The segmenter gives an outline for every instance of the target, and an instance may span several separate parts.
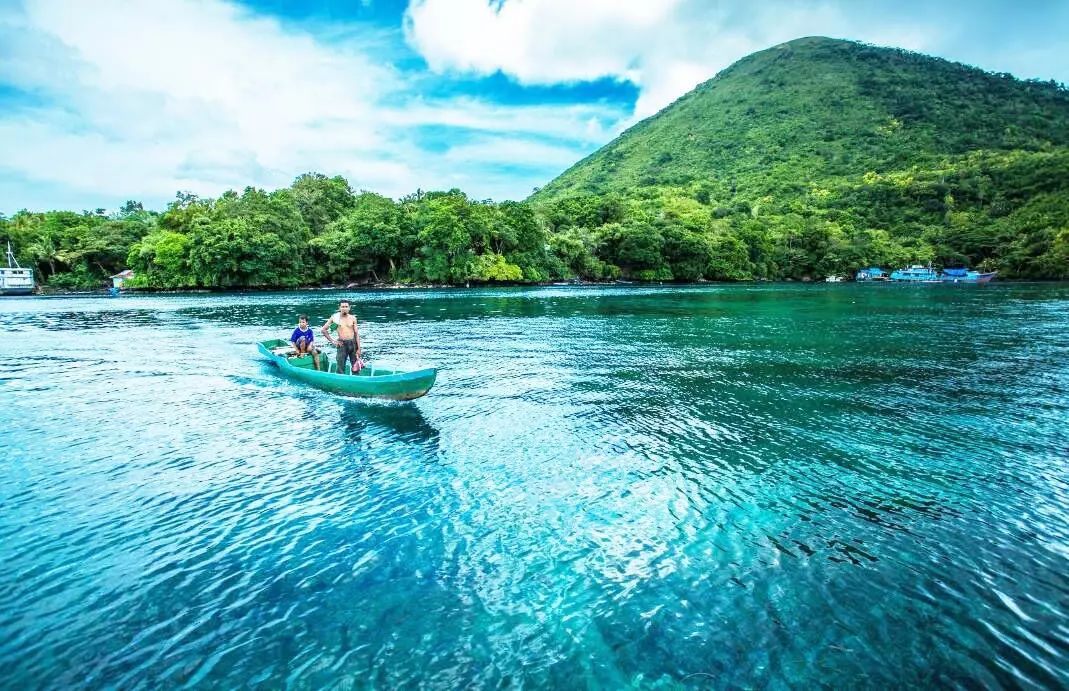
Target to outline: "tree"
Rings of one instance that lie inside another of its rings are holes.
[[[318,173],[306,173],[296,178],[290,189],[294,200],[303,220],[314,238],[324,232],[329,224],[340,218],[343,214],[354,206],[354,196],[349,184],[342,176],[328,177]]]
[[[473,259],[472,236],[467,223],[470,219],[467,198],[457,190],[444,194],[428,194],[420,203],[424,205],[422,212],[418,217],[419,260],[416,265],[421,277],[432,282],[451,283],[464,281],[470,274],[470,263]],[[482,236],[484,229],[481,223],[475,222],[476,233]]]
[[[168,288],[191,287],[197,284],[189,266],[189,253],[192,242],[188,235],[166,230],[158,230],[147,235],[132,246],[127,257],[127,263],[135,272],[135,284],[144,287],[157,287]]]
[[[519,266],[508,263],[504,256],[490,252],[476,257],[471,263],[468,277],[473,280],[480,281],[519,281],[523,279],[523,272]]]
[[[377,279],[393,274],[396,269],[396,262],[410,251],[410,243],[406,242],[403,216],[399,207],[391,200],[380,195],[364,192],[357,196],[351,208],[339,218],[331,223],[323,234],[311,241],[318,263],[326,269],[325,276],[333,280],[359,277],[370,274]]]

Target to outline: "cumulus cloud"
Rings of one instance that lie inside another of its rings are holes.
[[[453,69],[489,73],[500,70],[526,83],[591,80],[606,76],[628,78],[632,76],[637,46],[647,39],[649,29],[666,25],[681,0],[663,0],[656,2],[619,2],[615,0],[589,0],[582,2],[567,0],[542,0],[493,3],[482,0],[414,0],[409,7],[405,22],[406,32],[411,42],[435,70]]]
[[[750,53],[803,35],[826,35],[847,37],[920,50],[932,44],[936,37],[932,28],[923,29],[890,16],[879,23],[830,2],[706,2],[702,0],[661,0],[657,2],[617,2],[613,0],[504,0],[412,0],[405,18],[405,35],[411,46],[425,58],[432,71],[489,74],[499,71],[529,85],[611,78],[631,82],[641,89],[634,115],[641,118],[654,113],[734,61]]]
[[[415,189],[457,185],[456,162],[420,148],[415,133],[422,127],[459,127],[556,141],[556,150],[571,148],[576,158],[590,149],[622,114],[603,107],[510,107],[467,98],[427,100],[412,92],[406,75],[375,56],[378,36],[362,36],[360,26],[341,33],[335,26],[329,39],[223,0],[170,0],[166,3],[130,3],[119,0],[73,3],[62,0],[29,0],[0,12],[0,83],[23,97],[0,113],[0,177],[8,177],[3,193],[12,194],[11,178],[26,181],[20,189],[32,191],[37,184],[58,191],[56,203],[95,195],[100,205],[133,196],[161,203],[183,188],[208,196],[249,184],[268,187],[287,185],[300,172],[312,170],[345,175],[354,186],[400,196]],[[525,196],[531,180],[491,181],[473,192]],[[464,157],[472,168],[467,181],[480,185],[477,167],[498,165],[487,148],[488,160],[480,161],[472,149]],[[0,198],[0,211],[10,212],[35,200]]]
[[[284,184],[307,163],[340,145],[353,154],[356,165],[378,149],[386,137],[373,105],[387,93],[392,81],[389,69],[353,51],[323,49],[310,36],[287,32],[277,22],[250,14],[229,3],[187,0],[134,5],[116,0],[74,4],[57,0],[31,0],[2,18],[0,37],[10,40],[0,70],[1,80],[37,97],[38,104],[7,113],[0,122],[0,165],[34,179],[112,195],[147,193],[157,196],[185,187],[209,194],[242,183]],[[391,182],[398,172],[382,166],[371,172],[371,183]]]

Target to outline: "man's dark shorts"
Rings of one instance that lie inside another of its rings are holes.
[[[339,339],[338,343],[336,356],[338,373],[349,373],[352,367],[356,365],[357,360],[356,351],[356,343],[355,339]],[[347,359],[352,362],[347,367],[346,363]]]

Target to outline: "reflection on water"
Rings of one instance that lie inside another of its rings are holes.
[[[254,341],[289,333],[299,312],[324,321],[342,294],[331,292],[4,300],[0,312],[12,337],[0,362],[0,507],[0,666],[6,686],[394,687],[541,686],[655,687],[810,686],[1065,686],[1069,641],[1069,286],[1005,285],[982,288],[847,285],[381,291],[353,294],[368,354],[383,364],[442,368],[431,395],[402,405],[341,399],[291,382],[255,355]]]

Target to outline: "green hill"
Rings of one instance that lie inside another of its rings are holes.
[[[562,244],[582,243],[605,265],[642,278],[782,278],[847,271],[863,264],[915,261],[995,266],[1008,276],[1069,278],[1069,91],[1054,82],[1025,81],[910,52],[824,38],[803,38],[748,56],[580,162],[538,191],[530,201],[548,217]],[[696,261],[677,246],[681,244],[700,255]],[[574,269],[596,273],[599,269],[588,264]]]

